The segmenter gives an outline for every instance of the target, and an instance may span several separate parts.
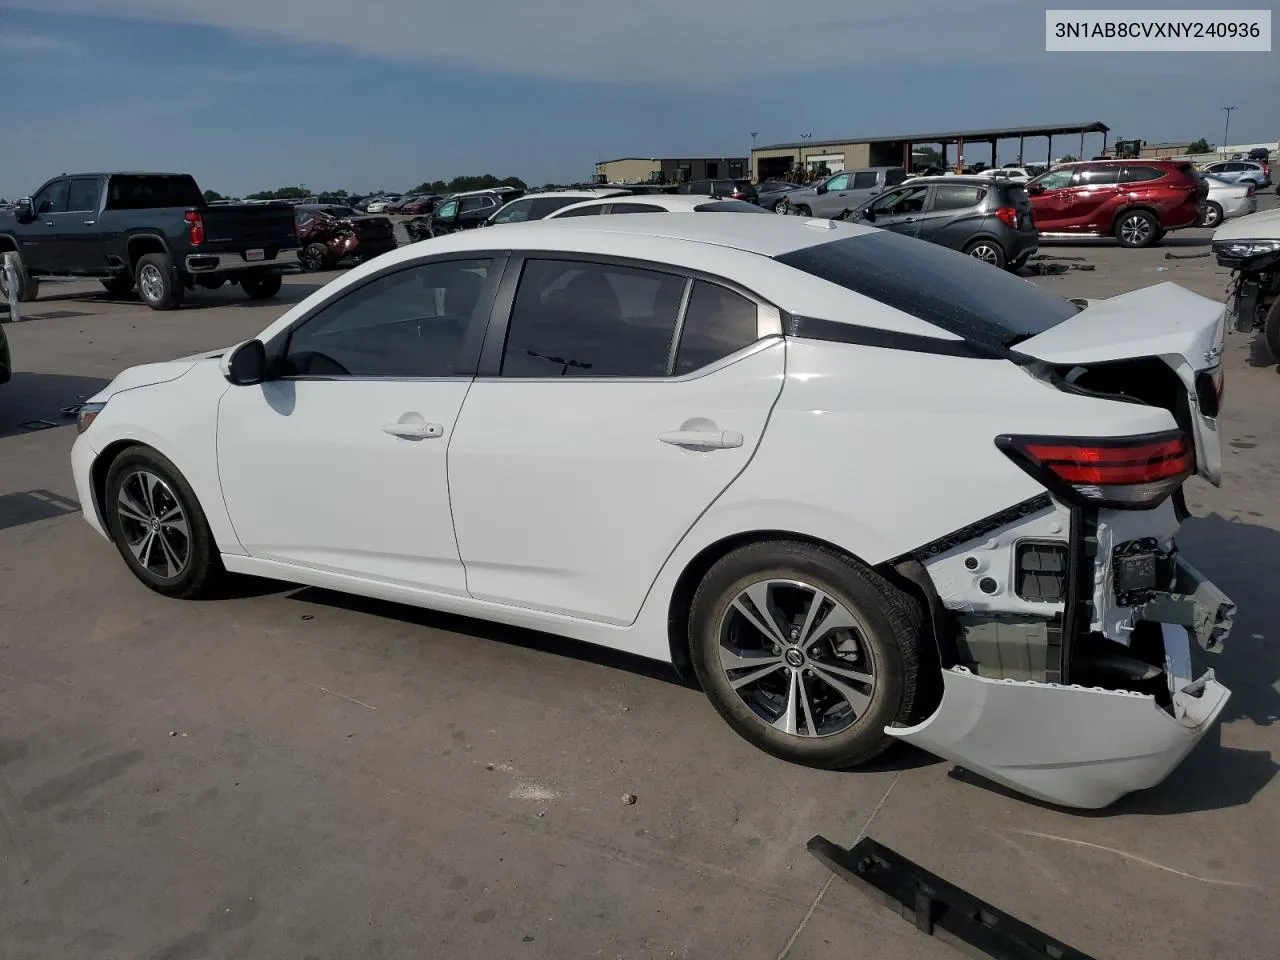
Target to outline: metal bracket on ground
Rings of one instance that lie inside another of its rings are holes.
[[[837,875],[851,883],[911,923],[923,934],[937,937],[972,958],[1002,960],[1094,960],[1088,956],[1056,940],[935,875],[870,838],[864,838],[847,850],[818,835],[807,843],[807,850]]]
[[[10,253],[4,253],[0,265],[0,269],[3,273],[5,282],[4,286],[7,293],[7,302],[9,314],[8,322],[16,322],[20,320],[19,296],[20,286],[17,259]]]

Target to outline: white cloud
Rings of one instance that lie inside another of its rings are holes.
[[[7,4],[45,12],[69,12],[224,28],[252,38],[328,45],[377,58],[431,61],[492,72],[521,73],[574,80],[700,83],[724,81],[740,83],[749,96],[753,79],[843,67],[980,62],[996,55],[1005,61],[1043,56],[1043,12],[1018,0],[897,0],[887,9],[843,12],[825,5],[777,4],[775,0],[656,0],[611,5],[592,0],[475,0],[458,4],[422,3],[417,0],[365,0],[361,3],[318,3],[313,0],[115,0],[107,11],[99,0],[7,0]],[[833,110],[853,110],[857,92],[850,90],[846,101],[833,89]]]
[[[28,53],[35,54],[72,54],[81,52],[80,46],[72,41],[65,39],[26,33],[0,33],[0,54],[7,56],[16,56]]]

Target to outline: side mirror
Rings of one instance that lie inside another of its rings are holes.
[[[873,222],[876,218],[876,213],[873,207],[869,206],[862,210],[861,216],[868,221]]]
[[[254,339],[241,343],[227,351],[220,360],[221,371],[227,381],[236,386],[246,386],[259,384],[267,380],[267,358],[264,344],[260,340]]]
[[[818,195],[824,194],[828,192],[828,188],[825,183],[816,186],[815,191]]]
[[[1029,194],[1040,194],[1046,191],[1043,185],[1039,183],[1029,183],[1026,188]]]
[[[32,199],[28,197],[19,199],[15,205],[14,210],[16,216],[19,221],[26,221],[34,218],[34,208]]]

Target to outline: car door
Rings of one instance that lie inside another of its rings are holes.
[[[1028,190],[1037,227],[1043,232],[1048,233],[1064,232],[1070,212],[1071,202],[1071,185],[1074,173],[1073,168],[1068,167],[1049,171],[1040,176],[1029,185]]]
[[[831,218],[839,217],[846,209],[856,208],[856,202],[849,199],[849,188],[851,173],[839,173],[828,179],[816,192],[811,202],[812,212],[816,217]]]
[[[65,273],[69,271],[72,257],[63,241],[61,233],[68,228],[65,220],[70,182],[68,178],[58,178],[44,185],[32,199],[33,218],[23,226],[22,233],[23,257],[27,271],[33,275]]]
[[[60,222],[57,235],[60,243],[64,245],[69,269],[75,273],[107,273],[107,266],[102,251],[102,232],[97,220],[102,198],[103,181],[99,178],[74,177],[70,180],[68,192],[67,211],[57,218]]]
[[[252,557],[462,596],[466,586],[450,514],[446,453],[473,374],[488,311],[504,259],[458,255],[393,266],[326,301],[268,347],[277,375],[261,386],[231,387],[221,399],[218,424],[218,468],[226,506],[242,548]]]
[[[868,206],[874,215],[873,219],[865,218],[861,221],[878,227],[908,236],[919,237],[922,228],[921,221],[928,197],[929,185],[908,185],[876,197]]]
[[[1069,232],[1109,232],[1114,209],[1121,194],[1121,164],[1108,164],[1088,165],[1077,168],[1069,190],[1070,202],[1062,229]]]
[[[600,261],[570,254],[508,266],[521,274],[509,318],[489,331],[479,376],[468,395],[449,453],[449,473],[456,533],[471,595],[480,599],[616,624],[633,622],[661,566],[696,520],[748,465],[782,385],[785,353],[776,311],[720,284],[686,278],[675,267]]]
[[[918,230],[913,235],[923,240],[961,251],[977,233],[987,215],[981,209],[988,188],[982,185],[972,184],[937,183],[933,185],[925,209],[917,220]]]

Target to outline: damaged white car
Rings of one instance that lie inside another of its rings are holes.
[[[1220,482],[1223,307],[1169,283],[1096,303],[1071,302],[958,253],[876,229],[831,221],[705,213],[552,220],[456,234],[376,258],[308,297],[255,338],[221,354],[130,369],[83,407],[72,463],[85,517],[148,587],[175,597],[209,594],[228,571],[347,591],[566,635],[693,670],[718,712],[748,742],[789,761],[830,768],[855,768],[902,739],[1032,796],[1092,808],[1159,782],[1212,726],[1230,695],[1211,674],[1194,675],[1191,644],[1221,650],[1234,605],[1178,554],[1174,535],[1187,512],[1180,488],[1193,473]]]

